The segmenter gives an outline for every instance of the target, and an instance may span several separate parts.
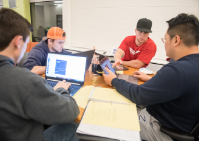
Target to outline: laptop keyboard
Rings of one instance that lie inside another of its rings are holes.
[[[72,97],[81,87],[82,86],[76,85],[71,85],[68,89],[69,92]],[[50,80],[47,81],[50,86],[54,87],[58,82],[56,81],[48,81]]]

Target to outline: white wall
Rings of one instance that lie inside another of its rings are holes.
[[[164,35],[168,27],[165,21],[166,21],[174,17],[180,13],[186,13],[195,14],[197,17],[199,14],[199,0],[63,0],[63,18],[64,22],[63,26],[65,31],[68,32],[67,37],[69,36],[70,40],[66,41],[68,45],[79,46],[91,48],[95,45],[97,49],[106,50],[110,50],[113,48],[117,48],[125,37],[131,35],[135,35],[134,30],[135,30],[138,19],[143,18],[150,18],[153,22],[152,30],[153,32],[150,36],[155,42],[157,45],[157,50],[156,57],[164,58],[166,57],[165,53],[164,46],[160,38],[164,37]],[[69,14],[64,12],[68,7],[69,11],[71,8],[71,19],[68,18]],[[68,29],[71,23],[71,31]]]
[[[56,15],[62,15],[62,4],[58,4],[60,5],[54,5],[50,6],[50,23],[51,27],[54,26],[56,26],[56,22],[57,18],[56,20]]]

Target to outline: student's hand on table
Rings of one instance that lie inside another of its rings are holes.
[[[119,70],[123,69],[124,68],[119,66],[121,63],[122,65],[122,60],[120,59],[116,59],[115,62],[112,67],[114,68],[115,67]]]
[[[58,82],[53,89],[55,90],[59,88],[63,88],[67,90],[67,89],[72,85],[64,80],[59,82]]]
[[[149,76],[146,74],[142,72],[137,71],[133,73],[133,76],[138,78],[144,81],[147,81],[153,77]]]
[[[113,79],[117,77],[114,73],[107,68],[104,69],[109,73],[109,75],[103,74],[104,78],[104,80],[106,83],[107,84],[111,86],[113,85],[111,83]]]

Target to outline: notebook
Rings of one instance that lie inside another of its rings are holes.
[[[71,87],[68,89],[72,97],[84,84],[85,75],[86,69],[86,62],[87,58],[85,57],[69,54],[71,55],[69,55],[58,53],[48,53],[47,60],[45,76],[45,78],[49,84],[53,87],[60,81],[67,80],[65,81],[71,83]]]
[[[76,132],[81,134],[85,134],[95,136],[110,138],[112,139],[125,140],[140,141],[140,133],[139,135],[140,127],[137,112],[136,105],[126,98],[120,94],[114,89],[105,88],[93,87],[92,91],[91,87],[90,86],[86,88],[85,87],[80,90],[82,90],[85,88],[86,91],[90,90],[87,95],[91,93],[89,97],[89,103],[87,99],[84,100],[88,102],[88,104],[81,121]],[[79,95],[83,94],[83,90],[81,94],[79,90]]]
[[[95,50],[88,50],[90,51],[78,52],[80,53],[75,53],[75,55],[82,56],[83,56],[87,57],[86,66],[86,71],[88,69],[91,63],[91,61],[93,57]]]
[[[107,58],[109,57],[106,57],[100,61],[100,65],[106,75],[107,74],[109,73],[105,70],[106,67],[114,73],[115,73],[118,78],[121,79],[122,79],[134,84],[138,84],[138,78],[135,77],[131,75],[120,74],[116,74],[116,70],[115,72],[114,68],[112,68],[112,65],[109,59]]]

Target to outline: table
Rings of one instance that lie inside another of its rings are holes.
[[[117,141],[117,140],[106,138],[94,136],[87,135],[76,133],[75,136],[81,140],[79,141],[90,141],[88,140],[93,141]],[[91,81],[92,67],[91,65],[88,70],[86,70],[84,85],[84,86],[91,85],[92,85]],[[103,76],[100,76],[98,82],[98,87],[107,88],[113,88],[113,86],[108,86],[105,82]],[[123,71],[123,74],[130,75],[134,74],[132,73],[134,72],[139,70],[139,69],[128,67],[130,69],[128,70]],[[144,81],[140,80],[138,80],[138,85],[140,85],[144,83]],[[44,78],[45,78],[45,74],[41,75],[40,76]],[[155,75],[151,75],[149,76],[153,76]],[[127,67],[126,65],[125,67]]]
[[[92,85],[91,81],[92,67],[89,67],[89,68],[86,72],[84,86],[91,85]],[[108,86],[105,82],[103,76],[100,76],[99,79],[98,83],[98,87],[109,88],[114,88],[112,86]],[[134,72],[139,70],[139,69],[128,67],[130,69],[128,70],[123,71],[123,74],[130,75],[134,74],[132,73]],[[145,81],[139,80],[138,81],[138,85],[145,83],[143,82]],[[154,75],[149,75],[152,76]],[[126,65],[125,67],[127,67]]]
[[[79,141],[90,141],[88,140],[93,141],[117,141],[117,140],[106,138],[94,136],[87,135],[76,133],[75,136],[81,140]],[[90,65],[90,67],[86,72],[84,86],[91,85],[92,85],[91,80],[92,68]],[[109,88],[113,88],[112,86],[108,86],[105,82],[103,76],[100,76],[99,79],[98,83],[98,87]],[[123,71],[123,74],[130,75],[134,74],[132,73],[134,72],[139,70],[139,69],[128,67],[130,69],[128,70]],[[145,81],[139,80],[138,81],[138,85],[145,83],[143,82]],[[149,76],[153,76],[155,75],[151,75]],[[125,67],[127,67],[126,65]]]
[[[92,85],[91,80],[92,68],[91,65],[87,71],[86,69],[85,79],[84,86],[91,85]],[[108,86],[105,82],[103,76],[100,76],[99,79],[98,83],[98,87],[109,88],[113,88],[112,86]],[[139,70],[139,69],[128,67],[130,69],[128,70],[123,71],[123,74],[130,75],[134,74],[132,73],[134,72]],[[139,80],[138,81],[138,85],[145,83],[143,82],[145,81]],[[41,76],[41,77],[45,78],[45,74],[43,74],[39,76]],[[149,76],[153,76],[155,75],[151,75]],[[126,65],[125,67],[127,67]]]

